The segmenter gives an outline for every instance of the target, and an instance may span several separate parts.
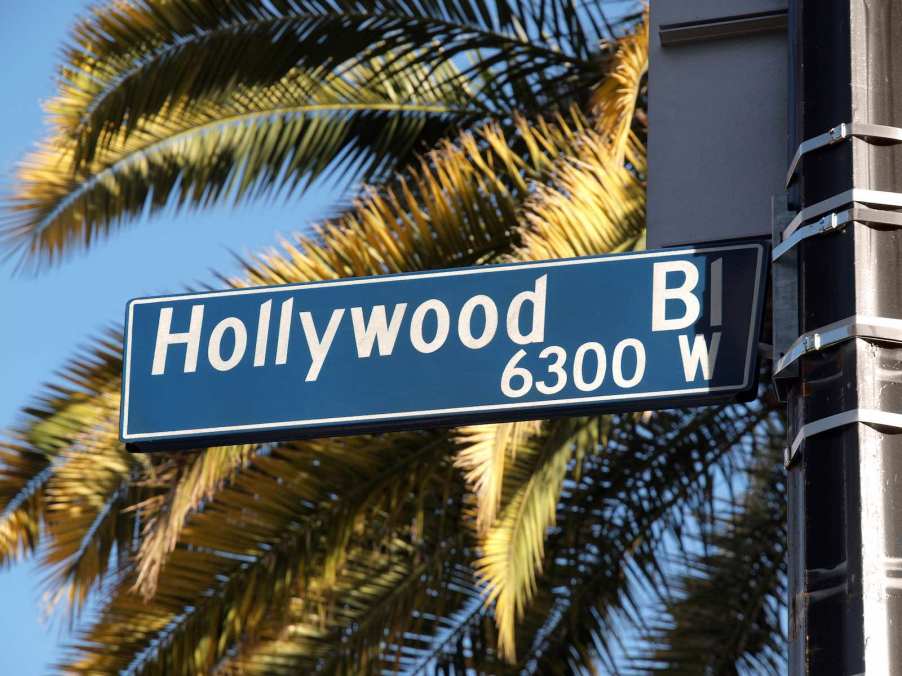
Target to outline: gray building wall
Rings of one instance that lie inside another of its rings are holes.
[[[649,90],[649,123],[648,244],[649,248],[755,235],[768,235],[771,230],[771,196],[782,192],[787,163],[787,29],[773,27],[781,23],[780,16],[751,16],[751,20],[720,23],[713,20],[786,10],[786,0],[651,0],[651,18]]]

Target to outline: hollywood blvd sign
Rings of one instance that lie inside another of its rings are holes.
[[[133,449],[149,450],[538,417],[595,411],[661,408],[709,403],[748,396],[754,387],[767,258],[763,243],[747,243],[352,279],[131,300],[127,307],[120,437]]]

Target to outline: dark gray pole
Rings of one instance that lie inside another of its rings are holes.
[[[797,244],[799,332],[810,336],[795,364],[799,376],[789,381],[790,617],[790,674],[902,675],[902,320],[902,182],[902,128],[902,102],[902,0],[790,0],[790,144],[793,152],[803,140],[817,137],[845,122],[828,145],[803,155],[790,196],[790,207],[809,210],[801,225],[821,224],[807,230],[827,229]],[[837,195],[844,195],[826,206],[818,204]]]

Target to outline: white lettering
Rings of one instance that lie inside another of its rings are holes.
[[[700,315],[700,303],[693,291],[698,284],[699,274],[697,267],[689,261],[678,261],[654,263],[653,270],[652,330],[656,331],[684,329],[694,323]],[[668,300],[683,302],[684,310],[682,317],[667,319],[666,314]],[[682,273],[684,277],[683,282],[679,287],[671,288],[667,287],[667,275],[672,272]]]
[[[380,356],[388,356],[392,353],[407,305],[406,303],[395,304],[390,323],[386,317],[386,309],[384,305],[374,306],[365,326],[362,307],[351,307],[351,316],[358,356],[360,358],[365,358],[371,355],[374,343],[378,341],[378,349]]]
[[[265,364],[272,301],[268,300],[261,305],[259,315],[254,357],[253,367],[259,367]]]
[[[317,335],[317,331],[311,313],[304,311],[300,312],[300,317],[306,339],[311,356],[311,365],[305,378],[306,383],[316,381],[329,350],[336,334],[345,310],[340,308],[333,311],[325,331],[321,340]]]
[[[281,304],[281,308],[275,365],[284,365],[287,361],[287,356],[291,326],[291,321],[293,306],[293,298],[289,298]]]
[[[681,334],[678,338],[686,382],[691,382],[696,379],[698,368],[700,364],[704,380],[710,380],[713,374],[713,370],[716,360],[722,332],[715,332],[712,337],[712,341],[709,348],[703,335],[696,335],[690,351],[688,336]]]
[[[471,349],[479,349],[487,345],[493,338],[497,330],[498,318],[497,307],[490,297],[483,295],[476,295],[467,300],[461,310],[458,320],[458,333],[461,341],[464,346]],[[475,339],[472,333],[472,314],[477,307],[482,307],[485,317],[485,325],[481,336]]]
[[[619,387],[626,388],[630,388],[638,384],[642,379],[646,365],[646,355],[644,346],[638,339],[632,338],[621,340],[615,347],[612,359],[612,373],[614,381]],[[623,352],[628,347],[633,348],[636,356],[636,365],[634,373],[631,378],[624,378],[622,371]]]
[[[600,344],[596,342],[588,342],[581,345],[577,350],[574,357],[573,372],[574,383],[579,390],[588,392],[597,389],[603,381],[606,373],[606,353],[604,347]],[[585,381],[584,366],[584,360],[586,355],[589,351],[594,352],[596,359],[596,367],[594,375],[591,381]]]
[[[237,317],[229,317],[219,322],[214,328],[211,334],[208,346],[208,358],[212,367],[219,371],[228,371],[238,364],[245,353],[247,341],[247,334],[245,325]],[[227,329],[233,330],[235,337],[235,341],[232,353],[229,358],[223,359],[221,353],[221,342]]]
[[[566,386],[567,380],[567,375],[563,368],[566,361],[566,352],[562,347],[553,345],[545,348],[539,353],[539,358],[554,357],[554,361],[548,365],[547,369],[549,373],[556,376],[556,380],[553,385],[549,385],[544,381],[536,381],[536,389],[541,393],[547,395],[553,395],[560,391]]]
[[[503,371],[501,379],[501,390],[504,395],[511,398],[517,398],[526,394],[531,388],[533,384],[533,377],[530,371],[524,367],[516,366],[526,354],[525,350],[519,349],[512,357],[506,365]],[[520,387],[515,387],[511,384],[514,378],[518,378],[522,381]]]
[[[411,319],[410,334],[411,343],[419,352],[428,354],[436,351],[443,345],[448,336],[450,320],[448,310],[444,303],[436,299],[430,299],[419,305],[414,312]],[[437,324],[435,335],[431,341],[426,341],[423,336],[423,324],[426,314],[431,311],[435,313]]]
[[[534,291],[523,291],[515,296],[507,312],[506,322],[508,335],[514,343],[522,345],[532,343],[541,343],[544,339],[544,332],[547,280],[547,274],[536,279]],[[532,303],[533,309],[532,326],[528,333],[524,334],[520,331],[520,315],[523,305],[527,302]]]
[[[186,349],[184,365],[184,373],[196,372],[204,309],[204,305],[193,305],[191,312],[188,332],[182,333],[171,333],[171,324],[173,308],[169,307],[160,310],[152,369],[152,375],[161,375],[165,373],[166,361],[169,345],[186,343]]]

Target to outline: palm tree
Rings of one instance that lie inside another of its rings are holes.
[[[783,666],[784,512],[780,458],[782,426],[772,399],[686,411],[620,414],[144,455],[129,454],[117,440],[121,333],[113,329],[74,358],[0,445],[0,565],[36,555],[45,570],[47,590],[79,626],[60,669],[75,672],[179,673],[572,672],[778,673]],[[150,210],[192,208],[280,194],[299,199],[314,178],[330,174],[358,187],[352,205],[314,230],[244,262],[233,286],[272,284],[635,249],[644,246],[645,100],[648,30],[642,7],[626,2],[435,0],[138,0],[101,6],[76,26],[61,67],[58,95],[47,105],[53,130],[38,150],[23,161],[4,216],[5,243],[28,266],[52,265]],[[91,598],[99,609],[88,619],[81,612]]]

